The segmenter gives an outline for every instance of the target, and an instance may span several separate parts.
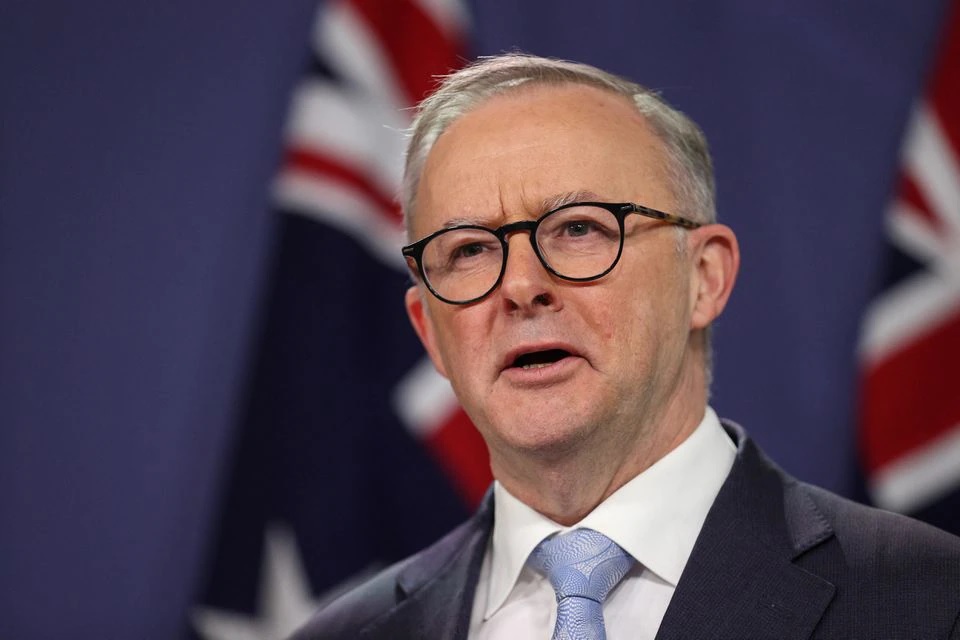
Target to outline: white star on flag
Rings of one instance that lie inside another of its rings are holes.
[[[317,599],[313,597],[294,534],[287,526],[275,523],[268,526],[265,536],[265,553],[263,559],[256,617],[199,606],[192,615],[194,629],[206,640],[283,640],[305,623],[318,608],[366,579],[376,571],[376,567],[370,567],[330,590]]]

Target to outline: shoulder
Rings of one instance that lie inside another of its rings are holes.
[[[955,593],[960,593],[960,538],[937,528],[906,516],[859,504],[818,487],[798,482],[798,487],[808,495],[833,528],[836,539],[843,549],[848,562],[852,566],[868,565],[891,577],[911,573],[944,580],[957,587]]]
[[[420,554],[416,554],[392,565],[318,610],[308,623],[292,636],[289,640],[330,640],[342,638],[356,638],[361,629],[398,604],[397,577],[407,566],[416,561]]]
[[[406,600],[441,574],[454,574],[462,564],[456,561],[478,544],[490,527],[492,510],[488,496],[478,512],[470,519],[427,548],[390,566],[356,587],[320,608],[310,621],[288,640],[345,640],[359,638],[366,629],[373,627]]]
[[[824,489],[801,481],[786,473],[760,451],[740,426],[725,420],[724,425],[738,449],[735,469],[740,471],[741,490],[754,492],[763,486],[766,499],[761,502],[765,508],[777,511],[778,515],[770,521],[777,522],[782,518],[796,551],[805,550],[831,537],[841,544],[848,562],[887,560],[893,563],[924,558],[940,562],[945,569],[954,569],[960,577],[960,538],[954,535],[909,517],[865,505],[843,497]]]
[[[798,482],[798,490],[805,492],[828,521],[834,536],[796,559],[797,564],[834,584],[836,589],[835,597],[822,622],[822,628],[831,632],[853,628],[890,632],[892,637],[948,638],[960,632],[960,538],[911,518],[856,503],[816,487]]]
[[[738,449],[737,460],[721,495],[726,521],[736,517],[739,530],[749,530],[755,543],[785,550],[792,564],[830,584],[835,592],[814,637],[902,637],[947,638],[960,630],[960,538],[905,516],[863,505],[793,478],[766,457],[737,425],[723,422]]]

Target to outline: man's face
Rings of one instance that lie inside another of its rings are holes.
[[[550,275],[538,261],[525,232],[509,236],[509,258],[501,286],[482,301],[460,307],[443,303],[421,288],[412,288],[406,299],[411,318],[438,370],[450,380],[462,404],[487,441],[494,462],[518,452],[560,455],[593,440],[627,446],[675,399],[680,382],[695,365],[689,351],[694,281],[689,257],[677,250],[677,228],[632,214],[626,218],[623,256],[613,271],[597,281],[573,284]],[[625,98],[582,85],[560,87],[531,87],[490,99],[454,123],[442,134],[428,157],[416,197],[417,207],[412,223],[413,240],[449,225],[473,223],[495,228],[511,221],[535,219],[551,208],[570,199],[636,203],[674,213],[678,204],[669,186],[662,144]]]

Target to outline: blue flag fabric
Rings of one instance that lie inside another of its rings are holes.
[[[260,637],[269,638],[288,633],[323,596],[366,569],[373,570],[425,546],[467,515],[467,507],[419,442],[409,435],[386,403],[373,399],[389,397],[396,383],[421,355],[400,303],[406,284],[404,276],[379,264],[349,236],[300,215],[286,213],[260,357],[251,386],[249,410],[238,439],[206,585],[191,621],[204,639],[228,638],[224,615],[241,616],[241,628],[262,629]],[[302,595],[307,605],[290,618],[264,604],[272,570],[270,554],[278,530],[296,544],[299,565],[305,573],[309,592]]]
[[[209,563],[190,625],[194,637],[209,640],[244,638],[271,640],[289,635],[319,603],[373,571],[418,550],[463,519],[490,479],[484,450],[454,401],[449,386],[427,363],[404,311],[403,296],[411,280],[399,251],[403,233],[396,201],[408,108],[430,89],[434,74],[448,72],[457,61],[459,2],[454,0],[425,5],[414,1],[342,0],[321,6],[315,31],[324,37],[316,44],[312,68],[294,92],[284,162],[274,186],[281,224],[261,340],[210,549]]]

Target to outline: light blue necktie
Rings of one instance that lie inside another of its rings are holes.
[[[552,640],[606,640],[602,609],[602,605],[608,594],[623,578],[635,561],[628,553],[604,535],[591,529],[577,529],[567,533],[546,539],[539,544],[530,555],[529,563],[548,577],[556,593],[558,609]]]

